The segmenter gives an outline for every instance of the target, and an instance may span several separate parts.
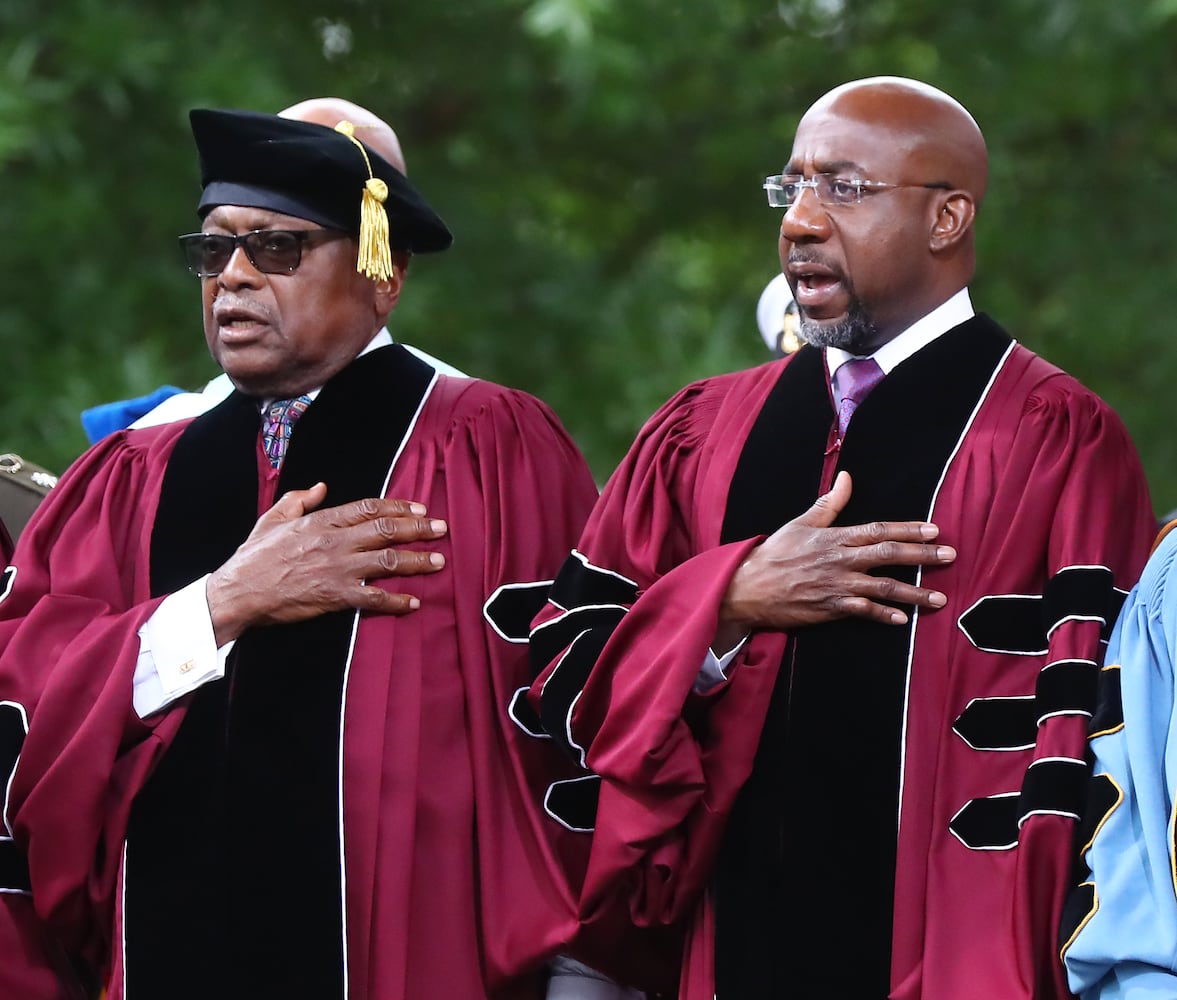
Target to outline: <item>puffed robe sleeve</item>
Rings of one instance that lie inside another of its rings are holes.
[[[26,944],[23,954],[36,964],[27,942],[50,939],[54,956],[62,949],[93,978],[107,961],[108,920],[132,791],[159,751],[153,725],[168,726],[165,715],[145,725],[131,708],[132,677],[139,650],[138,629],[159,603],[150,598],[146,576],[146,537],[152,520],[143,498],[153,496],[162,464],[156,448],[167,435],[149,434],[134,445],[117,433],[78,460],[40,507],[22,537],[0,584],[0,762],[6,786],[4,838],[0,838],[0,869],[4,870],[0,935],[18,935]],[[72,995],[62,979],[55,987],[35,988],[19,960],[0,962],[0,995],[34,998]]]
[[[715,636],[719,606],[732,574],[759,538],[723,545],[706,538],[709,529],[696,518],[709,464],[708,435],[724,397],[722,388],[709,381],[686,387],[653,415],[607,486],[577,546],[552,588],[548,608],[535,620],[531,652],[539,674],[531,695],[546,728],[593,772],[602,776],[591,861],[581,906],[584,918],[590,921],[620,904],[638,926],[669,926],[686,920],[708,876],[729,810],[751,764],[757,740],[717,753],[719,736],[735,717],[745,717],[741,728],[758,734],[784,641],[781,635],[756,636],[743,650],[733,679],[703,697],[693,687]]]

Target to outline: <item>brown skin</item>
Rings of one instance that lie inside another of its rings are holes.
[[[968,284],[975,266],[972,223],[987,186],[987,154],[981,132],[967,111],[947,95],[916,81],[877,77],[841,86],[817,101],[801,119],[786,172],[805,175],[830,171],[893,184],[946,184],[946,188],[904,187],[866,195],[860,205],[826,208],[809,189],[783,217],[779,248],[782,267],[805,318],[823,325],[845,321],[853,295],[876,322],[879,337],[867,350],[876,350]],[[952,547],[933,544],[939,528],[923,522],[883,522],[847,527],[830,527],[851,496],[850,476],[841,472],[829,493],[758,546],[733,576],[721,607],[715,649],[731,649],[742,635],[761,630],[784,630],[850,616],[902,626],[909,617],[890,602],[931,610],[947,603],[944,593],[868,574],[883,566],[942,566],[957,556]],[[824,292],[807,311],[805,285],[824,285]]]
[[[419,503],[369,498],[339,507],[317,510],[327,494],[322,482],[308,490],[288,492],[260,518],[246,541],[224,565],[210,576],[206,590],[217,647],[239,637],[251,626],[302,621],[333,611],[350,608],[378,614],[405,615],[420,606],[418,598],[365,584],[365,580],[432,573],[445,566],[442,554],[405,550],[398,546],[442,537],[448,528],[443,520],[427,518],[425,507]]]
[[[903,625],[909,620],[904,612],[881,601],[911,605],[930,610],[944,606],[947,596],[937,591],[869,575],[869,571],[883,566],[947,565],[957,557],[953,547],[932,544],[939,533],[936,525],[923,522],[878,522],[842,527],[830,527],[851,496],[851,475],[841,471],[829,493],[820,497],[808,511],[781,527],[753,551],[734,574],[721,605],[714,649],[720,652],[732,649],[743,636],[756,631],[783,631],[846,617],[860,617],[887,624]]]
[[[824,96],[802,117],[786,172],[808,176],[820,172],[834,172],[892,184],[944,184],[946,188],[905,187],[867,194],[858,206],[824,207],[808,189],[782,219],[779,244],[780,262],[804,319],[826,326],[846,318],[851,288],[879,328],[878,339],[862,353],[873,352],[968,284],[976,267],[972,223],[986,187],[987,157],[983,137],[970,115],[951,98],[924,85],[894,78],[878,78],[845,85]],[[818,307],[805,307],[804,285],[811,276],[836,282],[836,292]]]
[[[400,276],[376,283],[356,271],[357,242],[345,235],[336,238],[318,238],[304,246],[300,266],[291,274],[265,274],[255,268],[242,247],[238,247],[221,273],[202,282],[205,336],[210,352],[240,390],[259,399],[290,397],[320,386],[348,365],[383,325],[400,291]],[[203,232],[236,235],[258,229],[319,230],[313,222],[261,209],[219,205],[204,218]]]
[[[445,521],[428,517],[424,505],[403,500],[371,498],[320,511],[327,487],[321,483],[307,490],[289,492],[259,519],[245,543],[207,580],[206,595],[218,647],[239,637],[252,626],[306,620],[333,611],[350,608],[378,614],[408,614],[420,605],[418,598],[366,585],[366,581],[436,572],[445,565],[441,553],[406,549],[401,546],[438,539],[448,531]],[[222,273],[202,281],[205,336],[211,353],[239,389],[258,399],[291,397],[319,387],[349,364],[385,324],[402,288],[409,255],[394,254],[394,276],[376,283],[356,272],[357,240],[345,236],[315,240],[304,246],[301,264],[293,273],[273,275],[258,271],[239,247]],[[361,139],[397,166],[404,164],[393,130],[365,110],[336,99],[315,99],[286,110],[285,116],[332,126],[342,117],[370,128]],[[242,206],[217,206],[205,217],[203,231],[235,235],[257,229],[317,229],[315,224],[299,218]]]

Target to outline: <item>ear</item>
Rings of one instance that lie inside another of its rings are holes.
[[[933,253],[939,253],[951,249],[961,242],[970,230],[976,213],[976,204],[971,194],[962,190],[945,191],[935,202],[936,214],[931,227],[929,246]]]
[[[392,257],[393,269],[390,277],[376,282],[375,287],[375,304],[378,315],[385,317],[391,312],[398,302],[407,271],[409,255],[399,251],[394,251]]]

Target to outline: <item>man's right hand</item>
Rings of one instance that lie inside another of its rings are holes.
[[[786,524],[755,549],[733,576],[720,611],[720,625],[714,649],[731,649],[743,635],[762,630],[784,630],[851,616],[902,626],[909,617],[890,602],[935,610],[947,603],[944,593],[869,574],[878,567],[916,565],[938,566],[950,564],[957,555],[951,547],[934,544],[939,528],[926,522],[879,522],[843,527],[830,527],[851,496],[850,475],[842,471],[829,492],[818,499],[808,511]]]
[[[326,486],[321,482],[308,490],[290,491],[260,517],[250,535],[229,560],[210,576],[205,590],[218,647],[238,638],[248,627],[305,620],[333,611],[351,608],[378,614],[404,615],[416,609],[420,603],[416,597],[366,585],[366,580],[433,573],[445,566],[441,553],[407,549],[400,546],[442,538],[448,529],[444,521],[428,517],[423,504],[401,500],[368,498],[333,508],[318,510],[326,496]]]

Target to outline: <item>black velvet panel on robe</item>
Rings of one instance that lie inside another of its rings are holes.
[[[790,639],[772,698],[752,774],[739,795],[721,850],[715,876],[717,999],[841,996],[882,999],[889,991],[901,731],[910,629],[849,619],[797,630]],[[858,407],[843,442],[837,466],[853,476],[852,499],[836,523],[926,519],[944,470],[1011,339],[987,317],[978,316],[948,332],[897,366]],[[822,351],[806,347],[783,371],[748,438],[730,490],[722,537],[724,543],[771,532],[809,508],[818,494],[825,448],[833,418]],[[914,583],[914,568],[893,568],[882,573]]]
[[[176,739],[134,804],[127,845],[125,933],[128,998],[166,996],[171,1000],[274,997],[342,998],[344,959],[340,835],[340,728],[344,677],[355,619],[352,612],[335,612],[301,623],[250,629],[235,643],[222,681],[207,683],[194,693]],[[257,440],[260,421],[256,401],[235,392],[217,408],[197,418],[178,440],[167,469],[152,538],[152,593],[169,594],[223,564],[247,536],[258,517]],[[365,354],[327,384],[296,425],[281,471],[277,495],[322,481],[329,485],[325,508],[381,494],[391,465],[433,376],[434,370],[397,345]]]

